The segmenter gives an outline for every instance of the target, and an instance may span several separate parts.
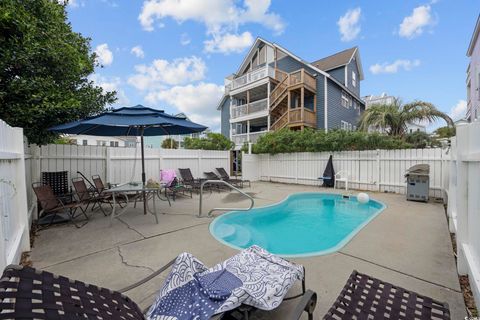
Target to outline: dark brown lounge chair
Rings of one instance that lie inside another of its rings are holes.
[[[88,221],[88,217],[86,214],[81,202],[76,201],[72,198],[60,197],[56,196],[50,186],[39,182],[37,182],[32,184],[32,187],[39,203],[41,207],[41,211],[39,213],[39,217],[45,216],[50,214],[52,219],[48,218],[44,221],[51,221],[47,224],[50,225],[56,221],[55,219],[57,215],[63,212],[67,212],[69,216],[69,221],[74,224],[78,228],[84,226]],[[79,224],[75,223],[75,219],[81,214],[87,219],[83,223]],[[75,215],[75,214],[79,208],[82,213]]]
[[[250,180],[246,180],[235,178],[231,178],[223,167],[221,168],[216,168],[217,171],[222,179],[223,180],[233,185],[243,187],[246,182],[250,188],[251,185]]]
[[[86,185],[84,178],[77,177],[72,179],[72,183],[79,201],[87,205],[85,209],[86,211],[91,203],[92,205],[91,211],[93,211],[97,205],[105,216],[107,216],[107,214],[101,205],[105,203],[108,204],[112,207],[112,199],[111,195],[109,195],[98,193],[94,190],[89,190]]]
[[[433,299],[402,288],[358,272],[355,269],[350,276],[340,295],[323,319],[404,319],[408,320],[413,319],[419,320],[428,319],[450,319],[450,313],[448,304]]]
[[[199,192],[201,184],[205,179],[195,179],[192,174],[190,169],[188,168],[178,168],[181,178],[183,184],[190,187],[193,191]]]
[[[27,267],[12,265],[6,267],[0,280],[0,319],[92,319],[101,319],[105,320],[114,319],[135,320],[145,319],[144,315],[148,308],[142,312],[136,303],[122,293],[138,287],[154,278],[169,268],[175,261],[175,259],[145,278],[132,285],[117,291],[99,287],[61,276],[57,276],[49,272]],[[316,294],[310,290],[306,290],[303,283],[303,293],[290,299],[301,298],[290,319],[300,319],[304,311],[308,313],[308,320],[313,320],[313,313],[316,303]],[[248,319],[248,315],[256,308],[242,306],[230,312],[214,317],[227,320],[232,319]],[[237,318],[234,311],[245,317]]]
[[[205,176],[207,180],[223,180],[213,172],[204,172],[204,176]],[[226,186],[228,185],[220,184],[212,184],[210,187],[215,189],[220,192],[222,190],[230,190],[230,187]]]

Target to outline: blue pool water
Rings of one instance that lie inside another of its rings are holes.
[[[372,200],[365,204],[358,203],[355,196],[347,198],[337,194],[313,193],[297,193],[274,205],[255,208],[249,211],[233,211],[217,217],[210,225],[210,231],[216,239],[228,245],[238,249],[245,248],[255,244],[264,248],[272,253],[288,257],[318,255],[330,253],[338,250],[342,247],[363,227],[384,209],[385,205],[378,201]]]

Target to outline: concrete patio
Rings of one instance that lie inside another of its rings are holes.
[[[199,198],[196,194],[192,199],[179,196],[170,208],[166,202],[156,203],[159,213],[159,224],[155,224],[154,216],[142,214],[141,205],[115,220],[110,228],[110,220],[97,211],[89,223],[81,229],[66,225],[55,227],[39,232],[31,253],[31,258],[34,267],[113,289],[118,289],[128,285],[151,273],[184,251],[191,253],[210,266],[235,254],[235,250],[220,243],[211,236],[208,229],[212,218],[197,218]],[[454,257],[443,206],[437,203],[423,203],[407,202],[404,195],[377,193],[370,193],[371,197],[384,202],[388,207],[364,228],[341,250],[330,255],[292,259],[306,267],[307,287],[317,292],[318,298],[315,318],[320,318],[325,313],[336,298],[354,268],[359,271],[442,301],[449,302],[452,319],[462,319],[467,315],[458,280]],[[245,190],[255,196],[255,206],[261,206],[277,202],[293,192],[312,191],[332,192],[316,187],[258,182]],[[249,202],[240,198],[235,192],[205,193],[204,212],[214,207],[247,206]],[[128,293],[143,308],[151,304],[167,273]],[[278,311],[268,315],[273,319],[280,319],[287,313]],[[290,302],[282,305],[282,309],[292,307]]]

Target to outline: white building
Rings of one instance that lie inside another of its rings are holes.
[[[395,100],[395,96],[390,96],[383,92],[380,96],[368,95],[362,98],[364,99],[366,105],[366,109],[367,109],[373,105],[379,104],[384,105],[393,104]],[[426,126],[422,124],[416,123],[408,123],[407,126],[407,132],[409,133],[418,132],[416,131],[426,132]],[[384,131],[382,130],[373,128],[369,128],[369,132],[376,131]]]
[[[120,147],[134,147],[138,137],[113,137],[103,136],[81,135],[65,135],[65,137],[71,140],[73,144],[87,146],[99,146]]]
[[[476,25],[468,48],[467,55],[470,58],[470,62],[467,69],[467,110],[466,119],[471,122],[477,120],[480,116],[480,35],[480,14],[477,20]]]

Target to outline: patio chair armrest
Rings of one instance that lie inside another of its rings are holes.
[[[166,270],[174,264],[176,260],[176,258],[174,258],[165,265],[158,269],[148,276],[130,285],[119,290],[117,292],[124,293],[137,287],[149,281],[157,276]]]
[[[300,301],[295,308],[294,312],[292,314],[289,318],[293,320],[295,320],[300,319],[303,313],[303,312],[307,312],[309,316],[309,319],[313,319],[313,313],[316,306],[317,299],[317,295],[314,291],[310,290],[307,290]]]

